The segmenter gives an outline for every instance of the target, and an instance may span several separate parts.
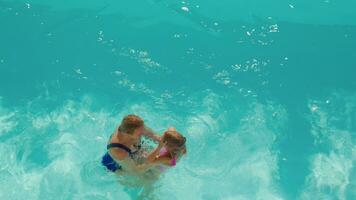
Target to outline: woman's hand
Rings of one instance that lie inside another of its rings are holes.
[[[159,141],[157,148],[158,149],[162,149],[162,146],[163,148],[165,144],[166,146],[167,142],[163,142],[162,137]]]
[[[145,127],[144,135],[149,138],[153,140],[154,141],[155,141],[159,142],[161,138],[161,137],[150,128],[146,126]]]
[[[159,154],[159,153],[162,147],[163,148],[166,144],[166,142],[163,142],[162,138],[160,141],[159,139],[159,143],[155,150],[154,150],[148,155],[147,160],[149,162],[153,162]]]

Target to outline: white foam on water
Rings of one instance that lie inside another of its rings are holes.
[[[122,117],[130,113],[137,114],[145,119],[145,123],[152,128],[161,132],[170,125],[178,124],[174,115],[165,115],[160,112],[155,111],[153,107],[146,103],[132,104],[118,109],[117,113],[103,109],[95,110],[91,109],[93,100],[90,96],[86,96],[80,101],[68,100],[61,106],[51,111],[44,113],[40,111],[32,111],[26,108],[21,112],[21,123],[28,122],[28,128],[23,133],[16,135],[1,145],[1,147],[8,145],[7,149],[0,151],[1,158],[8,158],[0,160],[1,166],[0,178],[4,176],[9,188],[14,188],[21,184],[20,188],[25,188],[17,193],[7,193],[4,199],[19,199],[23,197],[30,199],[55,199],[59,194],[63,199],[67,198],[84,199],[88,198],[107,199],[131,199],[129,195],[136,195],[140,193],[140,189],[134,189],[128,193],[123,188],[117,181],[114,175],[106,172],[100,163],[101,156],[105,153],[107,139],[121,121]],[[48,158],[45,164],[38,163],[38,158],[34,161],[30,159],[38,148],[43,149],[43,159]],[[31,185],[33,185],[30,191],[25,190]],[[24,152],[19,157],[18,152]],[[7,119],[8,124],[13,122]],[[2,189],[0,193],[4,193]]]
[[[268,110],[274,106],[269,107],[257,103],[251,105],[251,111],[247,113],[241,121],[243,122],[233,135],[226,139],[229,143],[224,142],[216,149],[223,152],[224,156],[230,158],[225,165],[231,164],[231,166],[225,170],[226,177],[222,176],[216,184],[220,184],[224,181],[224,186],[229,188],[238,196],[250,199],[282,199],[281,195],[278,190],[277,182],[279,177],[278,172],[278,154],[273,149],[273,145],[278,135],[278,129],[272,129],[267,126],[269,120],[268,119],[273,114]],[[275,123],[279,123],[277,120]],[[227,179],[228,183],[225,183]]]
[[[31,113],[26,113],[26,108],[21,111],[21,117],[20,122],[25,123],[29,122],[28,126],[22,123],[27,130],[15,134],[9,139],[0,142],[0,174],[2,186],[0,190],[0,199],[80,199],[92,198],[103,199],[115,199],[119,196],[123,199],[130,199],[122,189],[118,189],[118,185],[116,180],[106,174],[105,170],[100,165],[100,157],[105,151],[106,140],[111,133],[120,118],[112,115],[108,112],[104,110],[95,111],[91,110],[91,98],[85,96],[82,101],[76,102],[72,101],[68,101],[62,106],[45,114]],[[96,187],[92,188],[92,184],[83,181],[94,182],[101,186],[109,181],[111,184],[107,187]],[[7,117],[4,124],[16,124],[11,117]],[[89,171],[83,171],[83,166],[91,166]],[[42,155],[37,155],[36,151],[43,148]],[[105,138],[105,140],[97,140],[96,137]],[[37,156],[44,157],[32,159]],[[4,109],[0,108],[2,114]],[[35,163],[40,159],[40,163]],[[6,131],[11,130],[7,128]]]
[[[34,128],[38,129],[42,129],[48,127],[50,125],[52,118],[51,120],[50,116],[47,115],[42,117],[38,117],[34,119],[33,118],[32,124]]]
[[[100,159],[105,150],[106,141],[122,117],[118,115],[111,115],[110,112],[104,110],[94,111],[90,109],[91,104],[86,103],[88,99],[83,102],[74,102],[70,101],[62,108],[49,114],[51,121],[60,131],[57,138],[54,139],[49,149],[49,153],[53,161],[46,169],[46,174],[42,182],[43,197],[50,194],[53,190],[60,193],[64,192],[68,194],[68,198],[83,199],[89,198],[100,199],[116,199],[118,196],[121,199],[130,199],[130,198],[115,179],[115,176],[110,176],[100,164]],[[97,137],[105,139],[98,141]],[[46,119],[49,117],[41,117]]]
[[[228,115],[237,110],[232,109],[227,112],[221,112],[222,99],[216,95],[210,94],[201,102],[202,108],[193,116],[187,116],[185,124],[189,125],[186,129],[188,148],[188,153],[187,157],[182,159],[175,168],[169,171],[162,179],[161,183],[164,187],[159,188],[158,192],[162,198],[168,196],[173,199],[283,199],[278,188],[278,154],[273,151],[273,145],[278,135],[275,128],[268,128],[267,123],[275,111],[281,115],[285,115],[285,111],[279,106],[272,105],[268,106],[257,103],[253,103],[247,108],[251,110],[245,113],[242,119],[237,119],[242,125],[238,126],[238,123],[229,130],[225,130],[224,123],[227,119]],[[274,123],[279,124],[278,120]]]
[[[306,178],[304,188],[300,195],[300,199],[338,199],[343,200],[356,198],[355,186],[356,182],[356,170],[354,166],[356,162],[356,141],[355,134],[352,129],[356,122],[354,120],[356,116],[356,96],[343,93],[336,93],[332,95],[331,101],[311,101],[309,104],[311,111],[309,118],[312,124],[312,128],[311,132],[315,138],[315,144],[329,147],[327,152],[320,152],[311,156],[310,173]],[[319,109],[312,109],[317,106]]]
[[[142,50],[130,48],[121,48],[121,51],[117,54],[124,57],[128,57],[136,61],[143,69],[145,73],[164,73],[169,72],[168,68],[164,66],[156,61],[151,57],[149,52],[145,50]]]
[[[38,195],[39,188],[38,186],[40,182],[41,178],[41,174],[37,171],[26,172],[22,162],[16,159],[16,151],[15,145],[10,145],[1,143],[0,148],[0,158],[1,156],[0,163],[1,167],[0,168],[0,183],[1,187],[0,192],[0,199],[37,199]]]
[[[189,8],[185,6],[182,6],[181,9],[182,10],[186,12],[189,12]]]
[[[156,130],[162,131],[170,125],[175,125],[187,138],[188,155],[184,158],[173,168],[166,173],[156,185],[152,193],[161,199],[238,199],[282,199],[278,186],[278,153],[273,150],[273,145],[278,135],[278,124],[283,123],[282,118],[286,116],[285,112],[282,107],[272,104],[264,105],[257,102],[251,103],[245,111],[234,107],[222,112],[224,104],[223,98],[213,93],[209,93],[199,102],[194,105],[199,105],[192,115],[178,115],[163,111],[159,112],[148,103],[131,104],[119,109],[117,113],[103,109],[92,110],[92,97],[83,97],[83,101],[66,101],[63,105],[49,112],[35,112],[24,114],[21,122],[28,121],[33,127],[1,144],[0,149],[0,176],[7,187],[0,188],[1,199],[55,199],[59,196],[63,199],[118,199],[131,199],[143,192],[140,188],[125,189],[122,185],[117,182],[114,175],[106,172],[100,164],[100,159],[105,150],[106,140],[125,114],[132,113],[140,115],[150,127]],[[43,158],[48,157],[43,165],[30,158],[37,148],[43,148]],[[236,120],[236,126],[227,125],[232,129],[226,129],[227,118],[233,117],[235,112],[239,112],[242,118]],[[3,191],[12,191],[13,187],[18,189],[16,193]],[[24,144],[18,145],[19,141]]]
[[[14,120],[16,112],[7,111],[9,110],[5,109],[2,107],[1,98],[0,99],[0,136],[1,136],[8,133],[9,132],[17,126],[17,123],[15,119]]]

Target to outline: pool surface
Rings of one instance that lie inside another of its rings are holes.
[[[219,200],[356,200],[356,1],[348,0],[289,1],[227,0],[223,1],[201,0],[174,1],[170,0],[113,0],[91,1],[0,0],[0,200],[98,199]],[[107,140],[124,115],[134,113],[142,117],[147,125],[161,133],[169,126],[174,126],[187,137],[187,155],[148,189],[139,184],[122,184],[114,174],[108,173],[100,163],[101,156],[105,153]]]

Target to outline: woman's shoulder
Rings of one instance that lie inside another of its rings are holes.
[[[129,154],[127,150],[126,150],[122,147],[118,148],[114,145],[120,144],[120,143],[117,136],[118,132],[116,131],[111,135],[107,145],[108,145],[108,150],[110,154],[111,155],[115,158],[119,160],[125,159]],[[110,146],[112,147],[109,147]]]
[[[118,131],[116,130],[110,135],[109,142],[109,143],[118,142],[115,140],[118,140],[117,133],[118,135]]]
[[[128,157],[129,153],[128,155],[128,152],[122,149],[118,148],[111,148],[108,150],[110,154],[114,159],[118,160],[122,160]]]

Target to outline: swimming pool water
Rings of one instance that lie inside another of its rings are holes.
[[[351,200],[356,198],[356,3],[350,0],[296,1],[231,1],[192,0],[186,1],[158,0],[132,1],[88,1],[0,0],[0,199],[168,199],[217,200],[330,199]],[[187,137],[188,155],[159,179],[148,191],[140,185],[119,184],[116,176],[107,172],[100,164],[107,139],[123,116],[130,113],[139,114],[151,128],[161,132],[172,124]]]

